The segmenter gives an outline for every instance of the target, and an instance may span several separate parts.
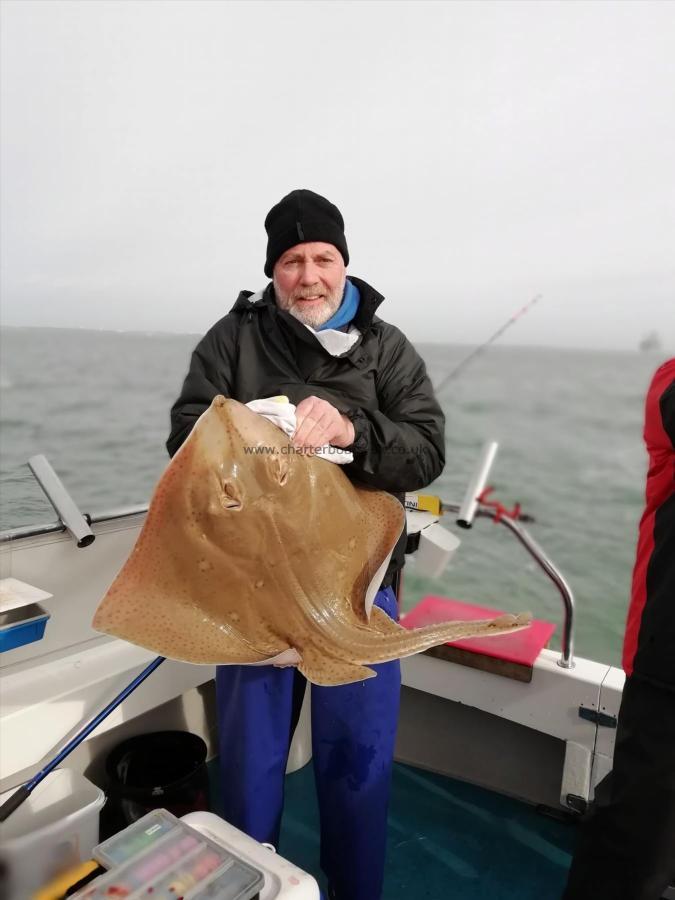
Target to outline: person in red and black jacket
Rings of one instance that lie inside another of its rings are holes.
[[[646,507],[640,522],[637,551],[624,645],[623,664],[627,677],[620,707],[612,773],[597,787],[594,810],[583,826],[562,900],[659,900],[669,884],[675,883],[675,359],[671,359],[657,370],[647,394],[644,436],[649,458],[646,492]]]

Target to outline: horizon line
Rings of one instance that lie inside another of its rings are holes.
[[[200,338],[204,335],[200,332],[180,331],[168,331],[156,329],[135,329],[97,328],[86,326],[30,325],[24,325],[0,323],[0,329],[50,330],[116,334],[137,335],[149,337],[153,336],[170,337],[195,337]],[[532,349],[574,351],[580,352],[631,353],[670,357],[671,351],[665,348],[648,351],[641,350],[638,343],[633,347],[584,346],[569,344],[509,343],[507,338],[504,342],[496,343],[489,349],[502,347]],[[442,346],[453,346],[467,348],[476,348],[482,344],[478,341],[445,341],[430,339],[415,339],[407,338],[415,345]]]

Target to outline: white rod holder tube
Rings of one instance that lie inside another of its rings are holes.
[[[478,498],[484,489],[499,446],[497,442],[492,441],[485,444],[473,475],[468,486],[457,517],[457,525],[466,529],[471,528],[478,506]]]

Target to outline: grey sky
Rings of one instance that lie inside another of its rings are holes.
[[[675,4],[669,2],[521,3],[285,2],[30,2],[2,5],[2,321],[7,324],[38,324],[134,330],[202,331],[229,309],[239,289],[263,286],[264,216],[271,205],[294,187],[311,187],[335,201],[345,215],[352,271],[372,283],[388,297],[381,315],[404,328],[413,340],[480,342],[537,292],[545,297],[503,342],[633,349],[644,332],[655,328],[675,351]]]

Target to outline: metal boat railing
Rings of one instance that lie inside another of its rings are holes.
[[[563,625],[561,637],[561,655],[557,665],[568,669],[574,667],[574,625],[575,603],[573,592],[566,580],[541,547],[532,537],[527,530],[520,525],[516,519],[504,513],[498,513],[491,509],[481,507],[479,503],[474,513],[475,517],[488,518],[504,525],[511,531],[530,554],[550,580],[554,583],[560,594],[563,602]],[[462,506],[459,504],[442,502],[443,512],[460,513]]]
[[[0,545],[25,538],[68,532],[67,526],[61,521],[51,523],[46,523],[38,525],[21,526],[0,532]],[[146,514],[149,508],[147,504],[117,508],[91,515],[82,514],[89,525]]]
[[[476,516],[490,518],[505,525],[518,539],[559,591],[563,602],[563,625],[561,641],[561,654],[558,665],[569,670],[574,667],[573,651],[574,645],[574,619],[575,603],[572,591],[568,583],[540,546],[518,522],[519,507],[511,514],[499,504],[482,504],[482,500],[485,496],[487,481],[498,450],[498,443],[490,440],[483,447],[461,504],[447,503],[441,500],[441,510],[444,514],[449,512],[457,514],[456,524],[465,529],[470,529]]]

